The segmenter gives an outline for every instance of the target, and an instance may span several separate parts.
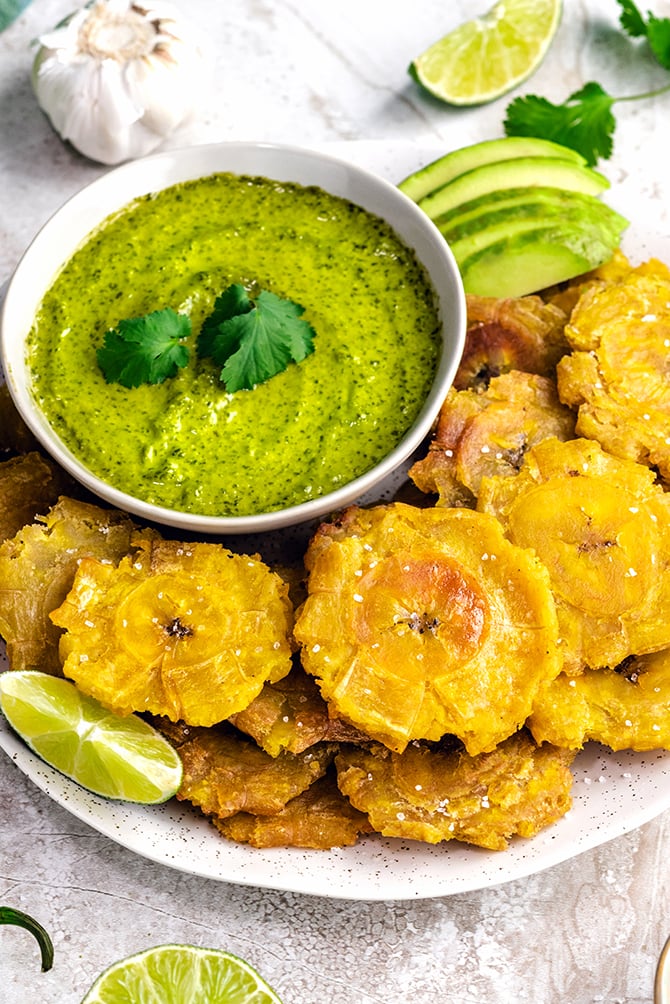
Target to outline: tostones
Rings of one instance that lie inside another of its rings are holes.
[[[348,723],[329,716],[328,707],[323,699],[313,678],[307,675],[298,664],[287,676],[275,683],[266,683],[261,692],[246,708],[232,716],[230,720],[239,730],[252,737],[260,747],[274,757],[284,751],[299,753],[320,742],[360,741],[366,739],[361,733]]]
[[[44,515],[37,518],[37,522],[25,526],[12,538],[5,540],[0,546],[0,634],[6,642],[11,669],[36,669],[57,675],[61,675],[61,662],[58,650],[60,631],[50,619],[49,614],[62,603],[71,587],[81,559],[88,556],[112,566],[124,556],[135,551],[131,539],[136,530],[135,525],[126,514],[64,497]]]
[[[323,744],[300,756],[287,753],[272,758],[252,741],[224,725],[205,728],[188,726],[183,722],[176,725],[162,719],[153,719],[153,723],[177,749],[183,765],[183,780],[177,795],[178,800],[187,800],[199,808],[205,815],[223,818],[241,812],[263,815],[272,815],[280,812],[289,801],[298,795],[324,774],[334,757],[335,747]]]
[[[51,615],[54,623],[67,630],[59,642],[64,671],[83,691],[119,714],[147,711],[193,725],[214,725],[247,706],[261,690],[266,681],[277,681],[291,669],[293,608],[288,598],[288,585],[257,558],[234,553],[214,542],[189,544],[159,539],[137,541],[139,553],[115,566],[83,558],[68,597]]]
[[[562,667],[557,647],[557,620],[547,572],[532,553],[507,542],[496,519],[467,509],[416,508],[400,502],[366,509],[351,506],[337,522],[322,525],[309,544],[305,562],[309,572],[308,595],[298,615],[295,629],[304,668],[316,678],[332,713],[398,752],[414,739],[436,740],[449,733],[459,736],[471,754],[491,749],[521,726],[530,710],[539,684],[554,678]]]
[[[665,266],[654,267],[652,262],[646,269],[633,270],[618,281],[588,288],[575,306],[565,331],[573,352],[560,361],[556,371],[561,401],[578,411],[577,434],[596,440],[612,454],[657,468],[664,480],[670,481],[670,296],[670,274]]]
[[[491,380],[485,391],[451,389],[442,405],[437,426],[426,457],[414,463],[408,474],[421,491],[439,494],[439,505],[474,505],[483,476],[517,474],[527,450],[541,440],[553,436],[562,440],[574,437],[575,418],[573,413],[559,401],[554,381],[547,377],[513,370]]]
[[[576,678],[562,674],[540,691],[528,724],[536,740],[579,750],[588,740],[597,741],[614,750],[629,749],[640,751],[670,748],[670,648],[641,656],[631,656],[614,668],[587,670]]]
[[[583,439],[562,442],[549,438],[527,452],[524,465],[516,478],[493,478],[482,481],[478,504],[480,510],[498,516],[510,540],[520,547],[533,549],[549,573],[557,608],[565,671],[574,676],[586,667],[613,667],[632,654],[643,654],[670,646],[670,496],[663,492],[648,467],[607,454],[597,443]]]
[[[368,750],[353,747],[344,749],[336,756],[339,787],[355,807],[367,814],[374,829],[385,836],[419,840],[433,844],[453,839],[495,850],[504,850],[514,835],[530,837],[565,814],[571,806],[572,775],[569,767],[575,753],[547,745],[537,746],[525,731],[520,731],[491,751],[473,757],[461,751],[435,751],[417,742],[398,755],[378,745]]]
[[[469,295],[466,297],[467,311],[467,329],[464,351],[454,382],[455,389],[485,389],[492,378],[512,370],[517,370],[549,376],[553,375],[557,361],[569,350],[563,331],[568,316],[558,307],[544,302],[538,295],[502,299]]]
[[[69,486],[69,480],[57,466],[37,452],[32,452],[14,457],[0,463],[0,542],[12,537],[25,525],[33,522],[37,516],[43,514],[57,502],[59,497]]]
[[[366,815],[353,807],[340,791],[334,779],[326,775],[293,799],[278,813],[271,816],[262,816],[244,812],[225,818],[213,817],[214,824],[223,835],[232,840],[246,843],[258,848],[288,846],[320,850],[353,845],[361,834],[371,833],[372,828]]]

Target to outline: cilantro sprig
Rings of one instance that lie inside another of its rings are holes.
[[[532,95],[516,98],[507,106],[504,127],[506,135],[542,137],[571,148],[582,154],[590,166],[594,166],[599,158],[608,159],[612,153],[616,122],[612,109],[615,104],[650,98],[670,90],[670,83],[654,90],[635,95],[615,97],[609,94],[597,82],[590,82],[569,96],[562,104],[554,104],[544,98]],[[670,18],[659,18],[648,12],[645,18],[632,0],[617,0],[621,8],[620,25],[630,37],[646,39],[655,61],[664,69],[670,71]]]
[[[302,317],[304,307],[263,289],[253,299],[241,284],[232,284],[217,297],[212,312],[204,321],[197,340],[197,356],[212,359],[221,369],[221,379],[229,392],[252,388],[286,369],[290,362],[302,362],[313,350],[314,328]],[[158,384],[173,376],[189,362],[190,350],[184,341],[192,332],[190,317],[168,307],[142,316],[123,320],[105,334],[103,345],[97,352],[98,363],[108,383],[119,383],[128,389],[145,384]]]
[[[300,362],[313,352],[314,329],[302,316],[305,308],[263,289],[254,300],[240,284],[233,284],[216,299],[213,312],[203,325],[198,341],[198,354],[203,357],[209,356],[221,368],[221,379],[229,392],[252,388],[286,369],[291,361]]]
[[[97,352],[98,363],[108,383],[118,383],[128,388],[138,387],[142,384],[157,384],[172,376],[188,362],[189,350],[181,341],[191,334],[191,318],[168,307],[143,316],[121,320],[116,328],[106,332],[103,345]]]

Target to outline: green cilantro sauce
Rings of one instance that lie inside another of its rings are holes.
[[[325,494],[365,472],[393,448],[411,425],[431,385],[439,352],[439,327],[432,289],[420,264],[385,222],[352,204],[314,187],[275,183],[264,178],[217,174],[140,198],[101,225],[65,265],[44,297],[28,344],[38,401],[67,446],[98,476],[123,491],[161,506],[206,515],[246,515],[279,509]],[[314,353],[252,390],[227,393],[214,362],[196,357],[196,336],[217,295],[233,282],[270,291],[302,305],[316,333]],[[106,331],[125,319],[169,306],[191,316],[190,364],[163,384],[128,389],[105,381],[95,358]]]

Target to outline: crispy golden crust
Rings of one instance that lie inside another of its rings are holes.
[[[615,666],[632,654],[652,652],[670,645],[670,499],[655,482],[648,467],[611,456],[593,442],[582,439],[562,443],[550,438],[528,451],[522,471],[514,478],[492,478],[483,480],[478,503],[482,511],[498,516],[511,542],[533,549],[548,571],[557,607],[565,671],[573,675],[588,667]]]
[[[409,471],[409,476],[423,492],[439,494],[438,505],[474,505],[484,476],[509,476],[517,473],[527,450],[541,440],[553,436],[563,440],[574,437],[575,415],[560,403],[554,381],[546,377],[513,370],[491,380],[485,391],[451,389],[441,409],[437,427],[426,457],[416,462]]]
[[[254,739],[260,747],[274,757],[286,750],[292,753],[299,753],[320,742],[360,741],[366,738],[349,723],[329,716],[328,707],[323,699],[313,678],[307,675],[301,666],[295,666],[288,676],[275,683],[265,685],[259,695],[244,709],[231,717],[230,721],[240,730]]]
[[[579,750],[589,740],[600,742],[614,750],[629,749],[641,751],[670,748],[670,648],[659,652],[642,656],[631,656],[614,669],[587,670],[576,678],[562,674],[540,692],[528,724],[536,740]]]
[[[301,794],[289,801],[280,812],[272,816],[260,816],[242,812],[225,819],[213,818],[214,825],[227,838],[259,848],[290,846],[319,850],[355,844],[359,835],[371,832],[372,828],[365,814],[355,809],[341,793],[334,779],[328,775],[315,782]]]
[[[392,753],[382,747],[369,749],[346,748],[336,758],[339,787],[357,808],[367,813],[374,829],[386,836],[413,839],[434,843],[455,839],[494,850],[504,850],[514,835],[530,837],[565,814],[571,806],[572,777],[569,768],[573,753],[546,745],[538,747],[524,731],[511,737],[492,751],[473,757],[461,752],[436,752],[420,744],[412,744],[402,754]]]
[[[271,757],[248,739],[225,725],[206,728],[188,726],[181,722],[177,728],[168,720],[153,719],[154,723],[177,749],[183,765],[183,779],[176,798],[191,802],[206,814],[223,818],[242,812],[263,815],[272,815],[280,812],[289,801],[297,796],[323,775],[334,757],[335,747],[323,744],[301,755],[286,753]]]
[[[547,573],[532,553],[508,544],[496,519],[464,509],[420,509],[399,503],[367,509],[350,508],[338,523],[322,525],[309,546],[306,561],[309,572],[308,597],[299,614],[295,629],[305,670],[316,677],[331,711],[395,750],[403,750],[411,739],[438,739],[450,732],[460,738],[472,754],[493,748],[518,728],[529,712],[538,686],[558,673],[561,665],[556,645],[557,621]]]
[[[492,377],[514,370],[553,376],[556,364],[569,347],[562,332],[568,316],[558,307],[545,302],[538,296],[500,299],[467,295],[467,331],[464,352],[454,383],[457,390],[486,388]]]
[[[594,439],[614,455],[656,467],[665,480],[670,480],[670,383],[667,376],[670,363],[670,275],[665,265],[654,270],[653,263],[647,263],[646,269],[632,270],[617,281],[590,286],[580,298],[565,329],[573,352],[558,363],[557,374],[560,398],[578,411],[577,430],[579,435]]]
[[[125,514],[63,497],[44,517],[39,517],[37,522],[26,526],[0,546],[0,633],[6,642],[11,669],[34,669],[61,675],[61,662],[58,651],[60,631],[50,619],[49,614],[62,603],[72,585],[80,561],[87,556],[112,564],[134,550],[131,540],[136,527]]]
[[[147,711],[194,725],[213,725],[249,705],[267,680],[277,681],[291,669],[291,631],[293,615],[286,583],[257,558],[234,554],[219,544],[187,544],[156,539],[138,542],[139,553],[115,567],[90,559],[81,560],[72,589],[63,604],[51,614],[53,622],[66,630],[59,643],[65,672],[83,691],[119,713]]]
[[[57,466],[37,452],[33,452],[14,457],[0,463],[0,542],[15,536],[26,524],[33,523],[38,516],[42,515],[54,505],[69,485],[69,481],[65,474]]]

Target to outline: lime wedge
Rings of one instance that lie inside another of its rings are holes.
[[[452,105],[466,106],[486,103],[509,91],[536,70],[546,53],[560,22],[562,5],[561,0],[500,0],[487,13],[464,23],[432,45],[412,62],[409,71],[416,81],[436,97]]]
[[[176,751],[151,725],[134,715],[121,717],[110,712],[95,700],[80,693],[70,681],[32,670],[3,672],[0,676],[0,707],[9,724],[31,749],[50,765],[91,791],[107,798],[149,804],[164,802],[175,794],[181,784],[182,764]]]
[[[168,944],[155,947],[128,957],[112,965],[96,980],[83,1000],[81,1004],[134,1004],[138,1002],[159,1002],[163,1004],[262,1004],[281,1004],[280,999],[258,973],[243,960],[224,951],[177,944]]]

